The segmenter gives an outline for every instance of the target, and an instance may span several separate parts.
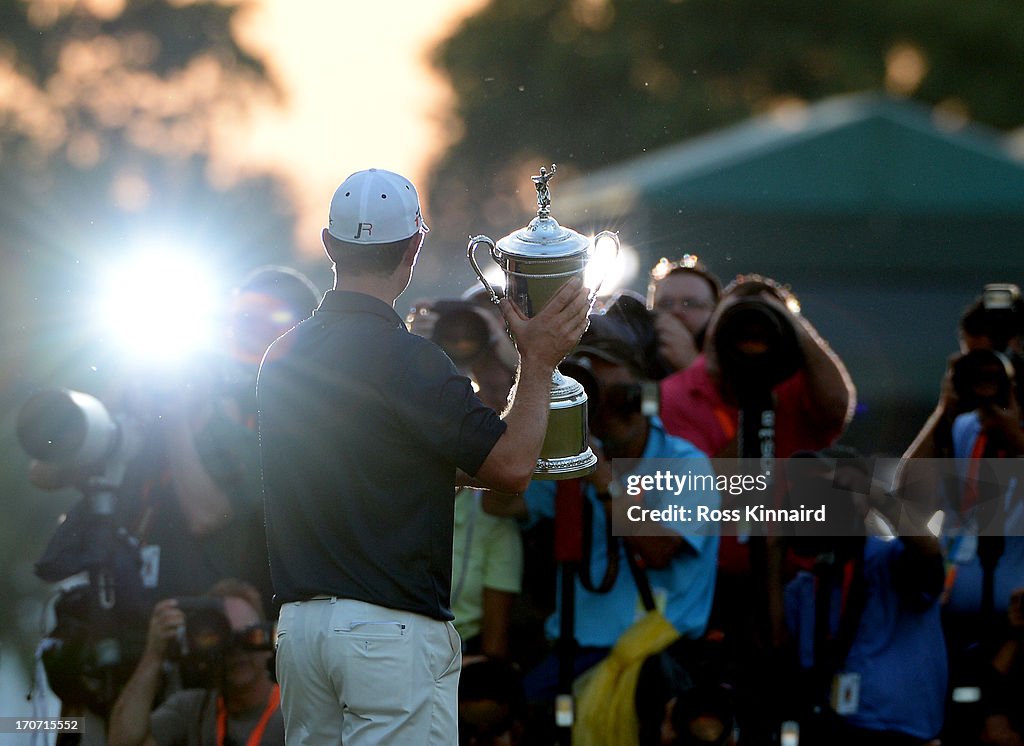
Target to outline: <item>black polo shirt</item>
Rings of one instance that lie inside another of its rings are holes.
[[[271,571],[277,604],[301,600],[320,594],[338,595],[449,621],[456,467],[474,475],[506,428],[504,422],[477,398],[468,379],[459,375],[449,358],[433,343],[408,332],[393,308],[375,297],[331,290],[313,315],[271,345],[260,368],[257,390],[266,521]]]

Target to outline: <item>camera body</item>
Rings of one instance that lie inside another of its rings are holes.
[[[483,355],[497,347],[501,351],[494,329],[485,315],[489,312],[473,301],[460,299],[439,299],[423,301],[411,308],[406,318],[407,327],[414,333],[429,339],[439,346],[459,368],[468,368]],[[515,367],[517,360],[506,361],[511,367]]]
[[[603,388],[595,375],[587,355],[592,353],[584,352],[573,354],[559,365],[559,369],[566,375],[578,381],[583,387],[587,395],[588,421],[592,424],[601,422],[604,417],[626,418],[637,412],[649,417],[658,413],[659,397],[657,382],[643,381],[631,384],[617,384]]]
[[[482,315],[484,311],[469,301],[457,300],[441,300],[434,302],[431,312],[437,316],[434,321],[431,339],[446,352],[457,366],[468,365],[494,346],[495,340],[490,326]]]
[[[262,622],[240,631],[233,630],[225,610],[223,598],[211,596],[178,597],[177,602],[185,617],[185,623],[179,631],[176,645],[172,648],[170,657],[178,663],[183,688],[214,688],[223,669],[226,655],[233,651],[273,651],[273,632],[271,623]]]
[[[961,411],[970,411],[990,405],[1006,408],[1009,404],[1012,392],[1020,403],[1024,394],[1024,357],[1013,343],[1024,335],[1024,301],[1018,286],[1006,283],[993,283],[985,286],[982,296],[980,309],[976,310],[972,332],[977,336],[987,337],[991,341],[992,349],[978,349],[970,351],[957,359],[952,365],[952,384]]]
[[[77,585],[60,592],[54,604],[56,623],[39,644],[39,654],[50,688],[66,707],[84,707],[104,717],[108,714],[121,688],[129,678],[145,646],[144,628],[126,624],[116,639],[108,634],[103,621],[98,619],[95,591],[89,585]]]
[[[637,413],[647,416],[657,415],[659,408],[659,391],[657,381],[657,341],[653,315],[640,300],[622,292],[602,313],[591,315],[589,326],[574,351],[559,366],[561,371],[579,382],[587,393],[588,419],[592,427],[608,417],[625,419]],[[636,382],[602,385],[595,374],[591,357],[627,367],[636,378]]]
[[[995,349],[1006,350],[1014,340],[1024,335],[1024,303],[1019,286],[1008,283],[991,283],[984,286],[982,297],[985,323]]]

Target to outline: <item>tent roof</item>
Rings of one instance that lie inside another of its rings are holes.
[[[555,212],[620,214],[640,203],[655,209],[712,209],[849,215],[875,213],[962,215],[1024,214],[1024,163],[1013,157],[1000,136],[977,125],[945,121],[934,111],[916,103],[879,94],[860,94],[831,98],[806,107],[791,107],[685,142],[655,151],[567,183],[554,200]]]

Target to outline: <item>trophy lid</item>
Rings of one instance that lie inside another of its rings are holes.
[[[496,246],[501,254],[516,259],[530,259],[549,260],[570,258],[588,252],[591,243],[588,238],[573,230],[562,226],[550,215],[550,191],[548,183],[555,174],[556,167],[553,163],[549,172],[542,166],[539,175],[531,176],[537,190],[538,210],[537,216],[526,226],[498,240]]]

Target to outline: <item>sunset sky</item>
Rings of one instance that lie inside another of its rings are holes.
[[[349,172],[373,165],[402,172],[417,181],[454,133],[448,115],[453,96],[443,79],[431,72],[427,60],[431,48],[467,15],[483,6],[487,0],[394,0],[366,3],[349,0],[256,0],[237,29],[244,44],[267,59],[287,98],[281,109],[259,108],[251,130],[232,134],[227,156],[246,166],[282,169],[291,183],[302,213],[296,241],[301,251],[319,253],[319,235],[332,191]]]

